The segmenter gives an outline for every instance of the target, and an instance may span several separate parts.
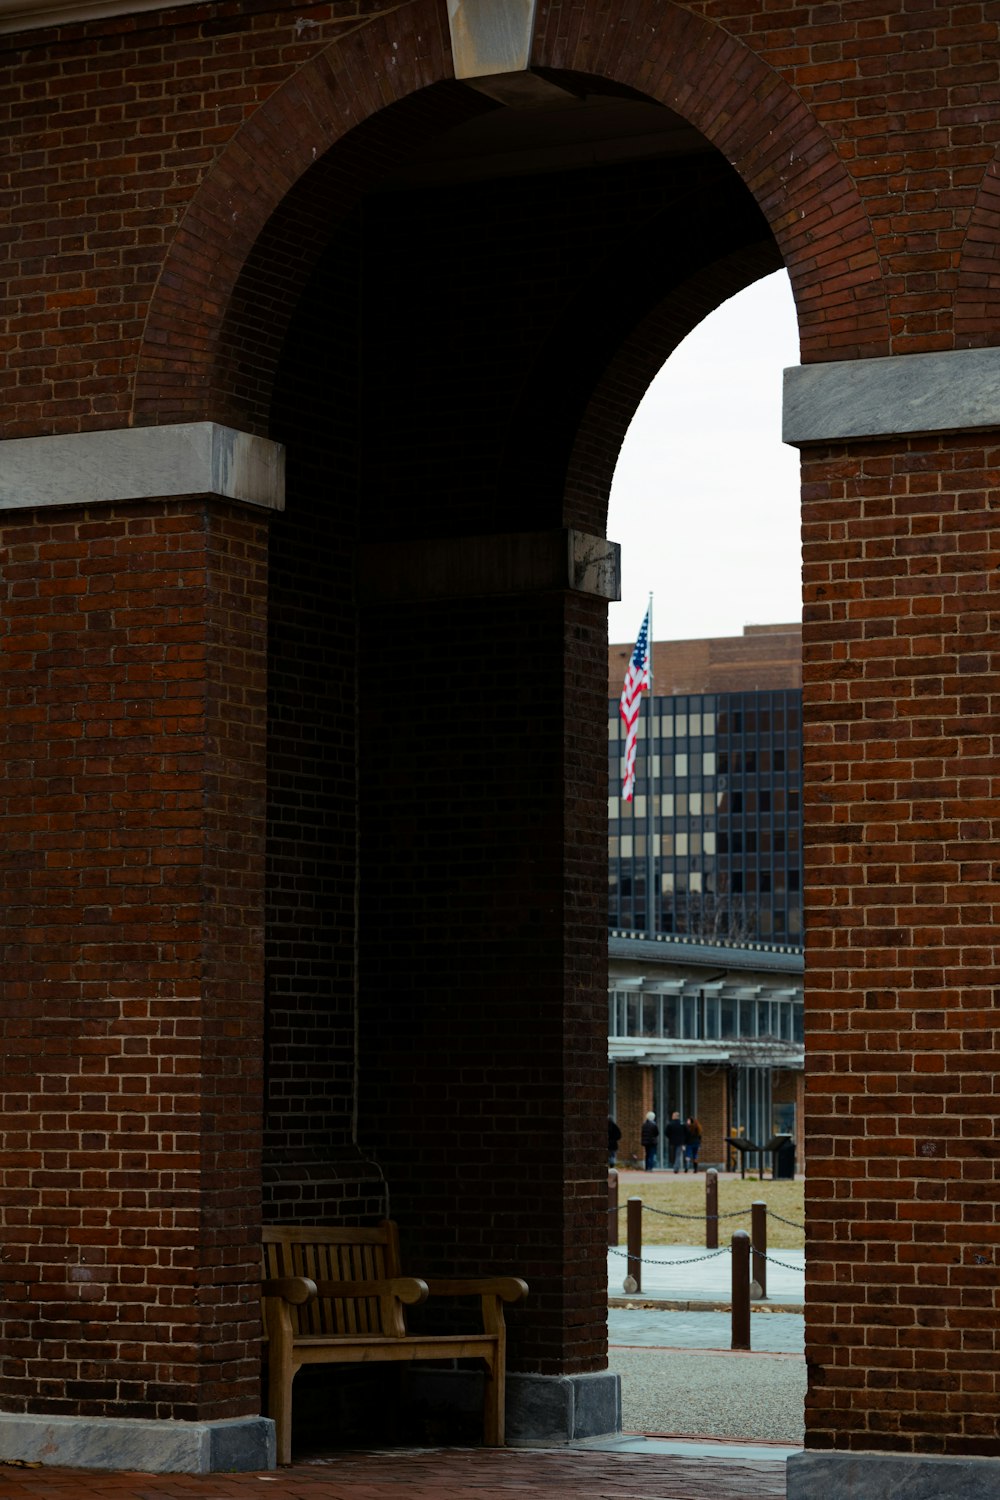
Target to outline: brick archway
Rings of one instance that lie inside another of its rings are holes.
[[[1000,322],[1000,274],[997,267],[996,243],[1000,217],[1000,155],[998,153],[984,175],[964,238],[955,299],[955,343],[958,348],[990,347],[992,334]]]
[[[253,114],[223,154],[186,213],[166,260],[149,310],[136,382],[133,415],[138,426],[209,416],[261,430],[268,405],[267,382],[273,366],[248,328],[247,308],[254,303],[253,252],[272,236],[297,254],[284,256],[288,307],[308,276],[310,235],[319,228],[331,182],[348,198],[415,141],[492,104],[454,80],[442,7],[435,0],[420,0],[409,13],[412,49],[399,48],[397,15],[375,19],[310,62]],[[874,237],[859,195],[826,133],[793,89],[736,38],[681,9],[639,0],[620,24],[628,33],[612,58],[600,46],[603,27],[562,37],[552,16],[539,20],[532,62],[536,69],[603,78],[671,108],[691,123],[735,168],[765,215],[791,277],[799,314],[803,357],[815,361],[889,353],[888,317]],[[330,157],[331,147],[356,134],[354,158],[343,165]],[[268,308],[268,337],[274,342],[285,313]],[[389,130],[368,140],[360,132],[377,118]]]

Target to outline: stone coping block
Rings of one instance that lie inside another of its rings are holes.
[[[995,1500],[1000,1494],[1000,1458],[881,1454],[868,1452],[836,1453],[806,1451],[788,1458],[786,1472],[787,1500],[893,1500]]]
[[[211,495],[269,509],[284,508],[284,447],[273,441],[208,421],[169,425],[107,430],[0,441],[0,510],[89,505],[121,501],[201,495]]]
[[[276,1465],[274,1422],[260,1416],[201,1422],[35,1415],[0,1412],[0,1462],[23,1461],[70,1468],[194,1474],[272,1470]]]
[[[535,17],[535,0],[448,0],[447,11],[456,78],[467,79],[526,70],[529,64]]]
[[[985,348],[856,360],[791,367],[784,371],[783,441],[791,446],[1000,428],[1000,349]]]

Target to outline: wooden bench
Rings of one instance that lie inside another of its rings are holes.
[[[524,1281],[514,1277],[430,1280],[401,1276],[397,1225],[388,1219],[375,1228],[341,1228],[334,1226],[265,1226],[263,1233],[262,1311],[268,1344],[269,1415],[276,1423],[277,1463],[291,1464],[292,1390],[295,1374],[305,1364],[477,1359],[485,1366],[483,1417],[484,1445],[503,1447],[506,1337],[502,1303],[520,1301],[529,1291]],[[409,1335],[404,1307],[424,1302],[430,1296],[479,1296],[483,1332],[469,1334]]]

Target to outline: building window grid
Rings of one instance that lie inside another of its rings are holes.
[[[730,926],[739,929],[723,935],[801,940],[800,820],[801,816],[798,694],[788,691],[655,698],[640,720],[635,797],[631,805],[619,799],[622,739],[617,701],[609,704],[609,858],[609,924],[638,931],[647,928],[646,798],[650,790],[650,755],[657,803],[653,816],[655,890],[659,893],[658,926],[663,930],[702,930],[719,919],[712,914],[728,904]],[[739,813],[732,805],[736,796],[743,797]],[[705,765],[714,765],[715,774],[705,774]]]
[[[801,1043],[803,1027],[803,1003],[800,997],[792,999],[767,997],[748,999],[712,995],[703,993],[678,995],[629,989],[616,989],[609,992],[609,1036],[619,1039],[698,1041],[766,1040]]]

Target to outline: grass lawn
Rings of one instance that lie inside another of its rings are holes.
[[[654,1173],[619,1177],[619,1244],[626,1243],[626,1203],[630,1196],[643,1200],[643,1244],[701,1245],[705,1244],[705,1174]],[[721,1175],[718,1180],[719,1245],[727,1244],[734,1230],[751,1228],[751,1204],[758,1200],[768,1207],[767,1238],[768,1249],[802,1249],[805,1243],[802,1227],[804,1219],[803,1180],[756,1181]]]

